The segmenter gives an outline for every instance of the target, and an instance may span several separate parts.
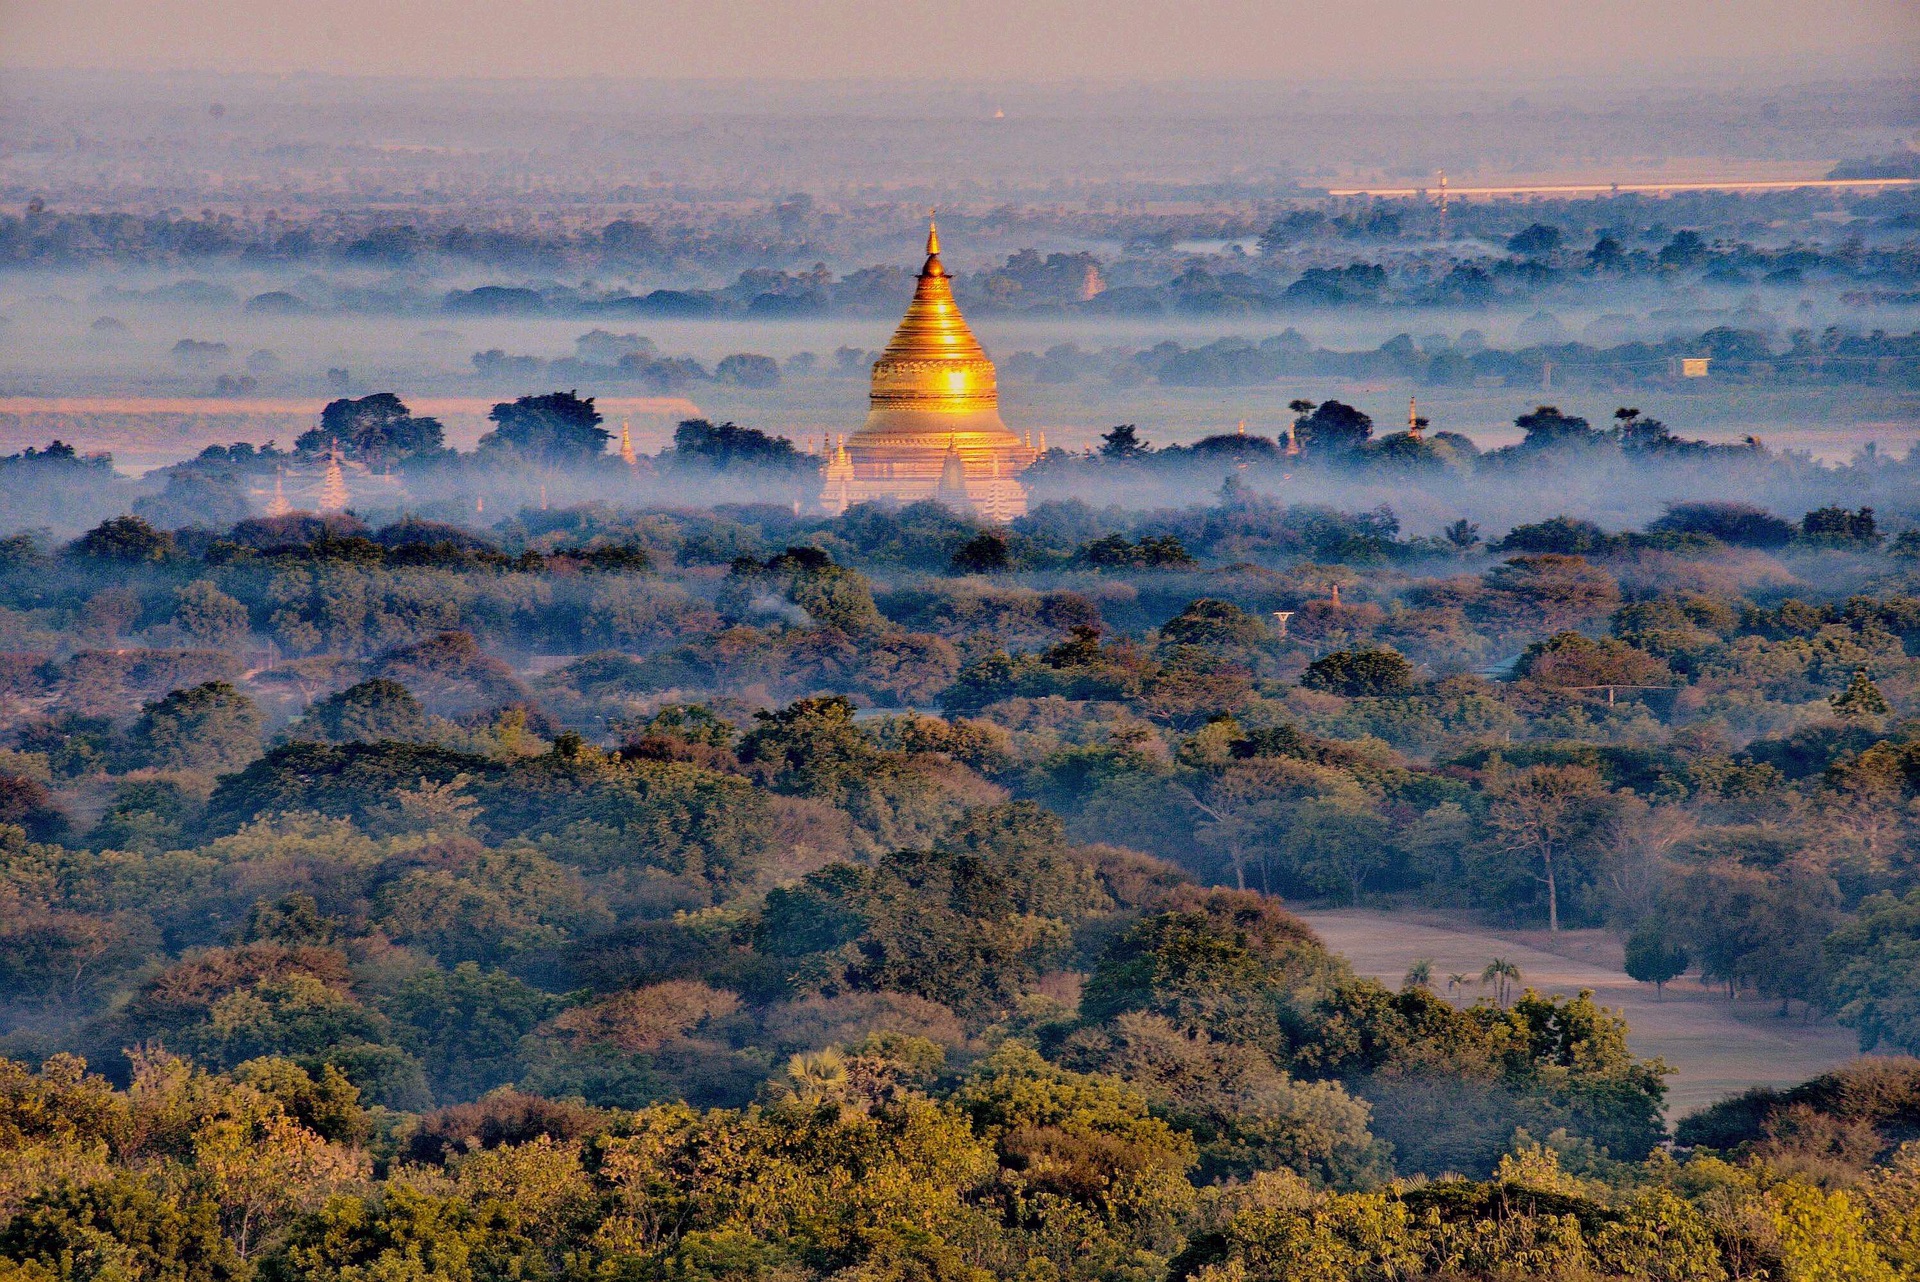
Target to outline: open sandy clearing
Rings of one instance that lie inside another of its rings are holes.
[[[1523,985],[1567,996],[1589,987],[1603,1005],[1617,1010],[1630,1022],[1630,1045],[1640,1056],[1661,1058],[1676,1071],[1669,1081],[1668,1112],[1675,1118],[1755,1085],[1792,1085],[1857,1056],[1853,1033],[1828,1022],[1805,1023],[1798,1015],[1780,1019],[1772,1002],[1730,1002],[1688,979],[1667,985],[1665,1000],[1656,1000],[1654,989],[1630,979],[1619,966],[1617,941],[1599,931],[1566,931],[1550,942],[1542,932],[1493,932],[1478,927],[1362,910],[1301,911],[1300,915],[1334,951],[1348,958],[1357,971],[1397,987],[1415,959],[1431,960],[1435,991],[1446,996],[1448,976],[1465,973],[1477,981],[1457,1000],[1470,1001],[1484,994],[1476,979],[1491,959],[1502,956],[1520,966]]]

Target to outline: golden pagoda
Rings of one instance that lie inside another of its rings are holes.
[[[994,366],[964,320],[953,297],[950,275],[941,263],[937,228],[930,223],[926,259],[906,314],[872,371],[870,409],[864,426],[832,453],[823,474],[822,509],[836,515],[854,503],[887,500],[903,503],[934,499],[958,507],[962,495],[975,515],[1000,523],[1026,513],[1026,492],[1017,477],[1039,454],[1007,428],[999,416]]]
[[[321,514],[344,512],[348,506],[349,494],[342,465],[342,456],[336,440],[330,446],[327,465],[319,494],[318,509]]]

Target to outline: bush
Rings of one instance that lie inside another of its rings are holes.
[[[1704,501],[1670,505],[1666,514],[1647,526],[1650,532],[1706,535],[1735,546],[1762,548],[1782,547],[1791,541],[1794,531],[1792,524],[1756,506],[1731,501]]]
[[[1306,688],[1349,697],[1389,697],[1410,693],[1416,686],[1416,673],[1412,664],[1395,650],[1372,650],[1337,651],[1312,662],[1301,677],[1301,685]]]
[[[1544,522],[1516,527],[1493,548],[1497,551],[1578,555],[1605,552],[1611,543],[1610,536],[1595,523],[1558,515]]]

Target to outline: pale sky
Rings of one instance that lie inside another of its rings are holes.
[[[1920,4],[1905,0],[1293,0],[543,0],[0,0],[0,67],[172,69],[450,76],[624,75],[642,77],[815,79],[932,77],[945,80],[1174,79],[1338,80],[1416,74],[1445,77],[1516,73],[1530,79],[1693,67],[1804,77],[1920,69]]]

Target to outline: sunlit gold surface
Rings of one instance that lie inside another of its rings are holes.
[[[925,263],[902,321],[873,369],[869,413],[863,427],[845,442],[852,477],[830,488],[825,503],[834,507],[836,493],[853,502],[889,497],[904,502],[934,497],[950,446],[965,464],[968,491],[979,514],[999,520],[1025,511],[1025,493],[1015,478],[1037,455],[1006,427],[999,416],[994,366],[962,316],[953,295],[950,276],[941,262],[937,230],[930,226]]]
[[[998,408],[994,367],[963,318],[952,293],[951,278],[940,261],[937,230],[930,230],[927,256],[912,299],[899,326],[873,370],[871,404],[876,409],[905,409],[952,413],[971,413]]]

